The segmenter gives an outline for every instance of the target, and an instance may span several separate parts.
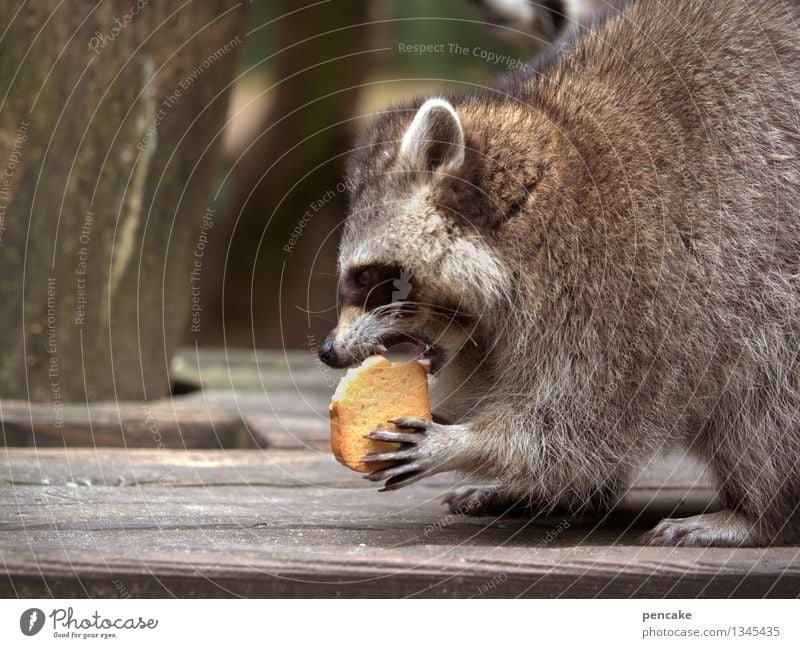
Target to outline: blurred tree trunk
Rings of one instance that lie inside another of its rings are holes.
[[[301,4],[284,0],[273,2],[276,38],[263,55],[278,52],[271,64],[274,97],[264,117],[259,136],[236,164],[233,194],[226,213],[225,235],[216,232],[213,243],[214,262],[209,268],[225,267],[224,286],[222,273],[208,279],[219,282],[203,308],[212,311],[216,326],[202,330],[200,341],[213,344],[299,347],[332,326],[335,317],[335,247],[338,240],[338,226],[345,212],[346,196],[341,190],[343,153],[350,147],[357,102],[363,85],[379,54],[372,51],[383,28],[370,22],[382,8],[382,3],[359,0],[335,0],[313,6],[309,0]],[[321,305],[334,308],[325,314],[308,316],[303,310]]]
[[[4,307],[0,315],[0,397],[52,401],[57,419],[60,402],[105,399],[153,399],[169,394],[169,358],[191,322],[193,292],[192,271],[202,245],[214,206],[209,202],[217,152],[217,136],[226,115],[227,91],[243,40],[244,6],[235,0],[211,0],[185,5],[140,1],[91,4],[33,0],[17,13],[18,3],[3,2],[2,12],[9,29],[0,42],[0,97],[4,97],[0,106],[0,297]]]

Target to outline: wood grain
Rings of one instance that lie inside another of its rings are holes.
[[[119,596],[122,590],[132,596],[450,596],[454,597],[565,596],[796,596],[800,590],[800,565],[797,548],[749,549],[668,549],[637,546],[638,533],[667,511],[690,515],[711,504],[714,491],[694,465],[674,457],[653,463],[639,478],[624,502],[603,526],[597,519],[461,517],[449,514],[438,502],[453,481],[439,476],[394,493],[382,493],[337,464],[327,453],[310,450],[240,450],[8,449],[0,452],[0,554],[5,575],[0,581],[0,594],[7,596]]]
[[[245,423],[237,412],[231,408],[183,397],[157,400],[148,403],[132,402],[102,402],[83,404],[67,404],[60,406],[57,417],[52,405],[16,400],[2,400],[1,417],[5,442],[7,446],[69,447],[218,448],[255,447]]]
[[[157,412],[161,436],[184,441],[174,449],[156,443],[144,417],[124,435],[129,448],[112,446],[120,424],[116,406],[90,405],[92,428],[81,427],[81,411],[75,415],[75,434],[95,433],[92,447],[0,448],[0,596],[121,596],[406,597],[724,597],[799,596],[800,563],[797,547],[758,549],[670,549],[638,546],[640,533],[666,515],[690,515],[717,507],[716,492],[704,468],[679,451],[653,460],[639,473],[625,498],[605,521],[588,516],[581,519],[453,516],[440,503],[443,494],[457,482],[451,476],[436,476],[396,492],[377,493],[375,486],[339,465],[329,453],[327,406],[339,375],[320,367],[309,352],[187,351],[176,359],[172,372],[175,379],[204,384],[204,390],[173,399]],[[187,434],[187,421],[202,419],[209,410],[240,428],[212,445],[208,436]],[[5,400],[0,401],[6,436],[31,418],[40,423],[48,415]],[[100,420],[108,421],[110,437],[97,437]],[[190,449],[199,444],[223,449]]]

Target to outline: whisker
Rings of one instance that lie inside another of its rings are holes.
[[[295,305],[295,308],[305,314],[319,316],[337,308],[338,306],[334,305],[325,309],[319,310],[313,310],[307,309],[297,305]]]
[[[338,275],[337,273],[333,273],[320,271],[316,270],[303,270],[304,273],[311,274],[329,276],[333,277],[337,277]]]
[[[404,301],[394,302],[373,308],[372,312],[378,314],[386,310],[396,310],[405,306],[422,306],[438,312],[437,314],[447,313],[455,316],[473,319],[475,317],[471,314],[460,310],[447,307],[432,303],[410,300],[402,300]]]
[[[391,315],[406,314],[414,313],[410,310],[404,310],[404,306],[416,305],[437,306],[433,304],[426,304],[422,302],[403,301],[401,302],[395,302],[374,308],[371,312],[375,315],[379,316],[387,313]],[[472,333],[464,324],[455,318],[460,311],[443,307],[444,311],[450,311],[450,313],[433,313],[434,317],[445,318],[448,325],[452,323],[460,327],[468,339],[475,347],[479,346]],[[411,337],[411,333],[406,333]],[[423,342],[425,340],[418,340]]]

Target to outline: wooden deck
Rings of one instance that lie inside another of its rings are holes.
[[[179,443],[138,436],[138,448],[0,448],[0,596],[54,596],[289,596],[448,597],[587,596],[592,597],[799,596],[800,560],[797,547],[762,549],[675,549],[640,547],[636,541],[641,532],[665,513],[690,514],[714,505],[714,490],[698,466],[674,456],[656,461],[644,471],[607,525],[593,519],[464,517],[450,515],[439,502],[455,478],[441,475],[395,492],[384,493],[336,463],[327,449],[327,404],[339,375],[317,366],[308,355],[192,353],[181,356],[175,370],[186,380],[203,380],[206,390],[175,398],[181,407],[225,411],[225,449],[182,449]],[[230,449],[231,418],[240,420],[239,448]],[[179,421],[166,429],[180,431]],[[198,439],[195,426],[188,440]]]

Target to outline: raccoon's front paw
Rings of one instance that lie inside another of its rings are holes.
[[[389,421],[397,427],[416,431],[410,432],[402,432],[380,429],[374,431],[365,437],[370,440],[399,443],[399,448],[392,451],[370,454],[361,459],[366,464],[374,463],[393,462],[391,466],[366,474],[364,478],[373,481],[386,481],[381,491],[394,490],[402,487],[434,474],[454,469],[452,465],[452,441],[454,437],[452,428],[456,427],[422,419],[402,418]]]
[[[667,518],[658,523],[656,527],[642,536],[640,542],[646,545],[697,547],[732,547],[753,546],[759,543],[751,525],[744,516],[733,511],[725,510],[714,513],[698,515],[684,518]]]

